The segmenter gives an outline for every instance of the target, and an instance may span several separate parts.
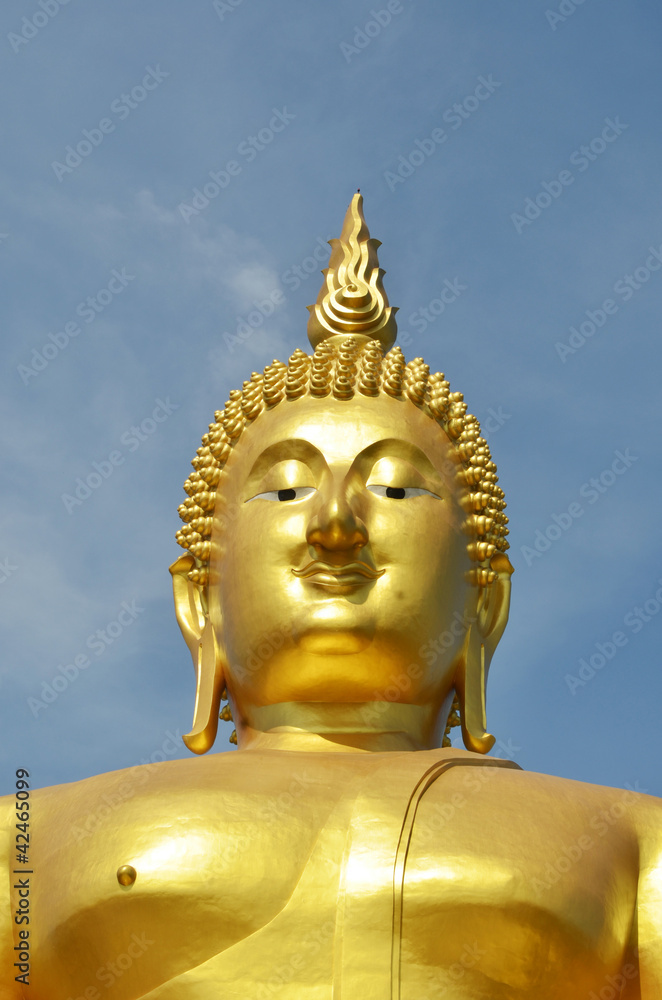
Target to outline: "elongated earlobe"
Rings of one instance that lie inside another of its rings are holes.
[[[486,690],[488,673],[491,660],[508,620],[511,587],[510,580],[513,568],[505,554],[499,553],[491,560],[490,568],[497,574],[492,583],[479,588],[474,613],[468,618],[471,622],[458,662],[454,683],[459,703],[463,740],[467,749],[480,754],[488,753],[495,743],[495,738],[486,731]]]
[[[195,754],[203,754],[211,748],[216,737],[222,692],[225,686],[224,667],[224,657],[218,646],[215,631],[207,615],[206,595],[204,586],[191,580],[190,574],[196,563],[192,556],[184,555],[169,568],[172,575],[176,616],[192,658],[196,673],[196,697],[192,730],[182,738],[185,744]]]
[[[196,670],[197,677],[196,690],[196,698],[192,731],[183,736],[184,743],[195,754],[205,754],[213,745],[217,732],[221,697],[224,686],[224,673],[211,622],[207,618],[199,643]]]
[[[486,731],[486,707],[485,703],[486,679],[485,647],[473,625],[467,635],[460,668],[456,674],[455,683],[460,709],[460,716],[463,740],[466,748],[476,753],[487,754],[494,744],[496,739]]]

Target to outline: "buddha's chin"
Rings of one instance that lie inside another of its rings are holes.
[[[338,656],[355,654],[363,652],[372,642],[373,628],[357,628],[340,630],[317,625],[299,633],[296,637],[298,647],[302,653],[317,656]]]
[[[364,605],[360,606],[352,605],[343,600],[329,600],[299,608],[291,620],[292,632],[291,636],[293,648],[301,655],[317,657],[350,655],[364,652],[369,645],[374,641],[376,624],[374,612]]]

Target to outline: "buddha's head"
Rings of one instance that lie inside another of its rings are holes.
[[[227,692],[241,745],[253,733],[312,731],[355,746],[375,735],[404,735],[413,749],[437,744],[448,719],[460,722],[466,747],[487,753],[494,741],[485,729],[485,688],[490,660],[508,619],[511,568],[507,555],[505,504],[488,447],[459,393],[451,393],[443,373],[431,374],[421,358],[406,363],[395,341],[395,310],[388,306],[377,258],[378,241],[370,239],[358,193],[349,207],[340,239],[333,241],[329,269],[307,327],[314,355],[297,350],[287,364],[275,361],[235,391],[204,437],[185,487],[189,497],[179,509],[185,524],[176,539],[188,552],[172,566],[178,619],[196,666],[197,694],[193,730],[184,740],[193,752],[204,753],[214,742],[222,697]]]

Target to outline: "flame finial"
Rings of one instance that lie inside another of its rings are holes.
[[[329,241],[332,249],[328,268],[322,272],[325,276],[325,281],[321,288],[315,305],[308,307],[310,314],[307,330],[309,340],[314,349],[322,341],[338,336],[355,336],[362,339],[379,341],[386,353],[395,343],[397,328],[395,318],[396,308],[389,305],[382,281],[384,271],[380,268],[377,253],[381,241],[371,238],[363,213],[363,197],[358,191],[353,197],[346,214],[340,238]]]

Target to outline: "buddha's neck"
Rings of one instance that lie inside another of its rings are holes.
[[[382,702],[354,704],[299,703],[294,702],[251,708],[249,724],[237,725],[239,749],[270,749],[330,752],[386,752],[424,750],[441,744],[434,729],[438,712],[434,707]]]

